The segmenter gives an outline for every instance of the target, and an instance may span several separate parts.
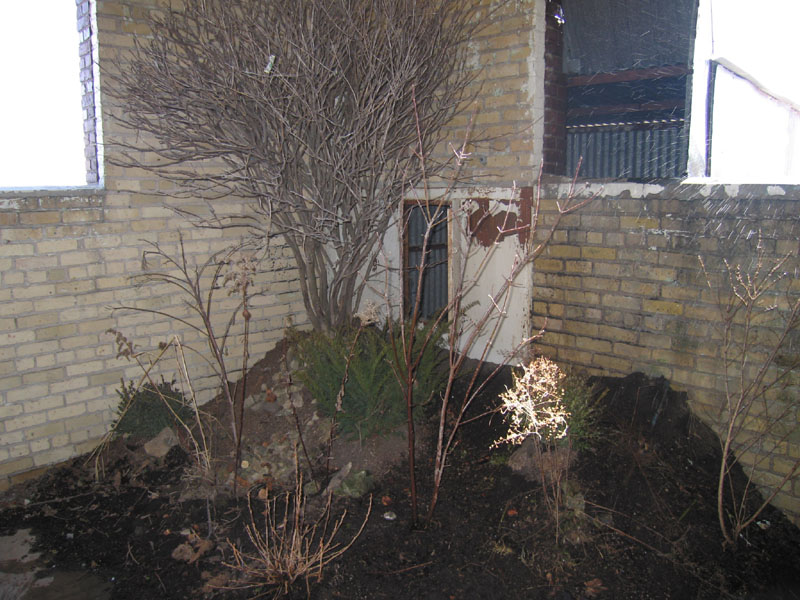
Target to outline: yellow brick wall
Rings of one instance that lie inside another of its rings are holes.
[[[92,449],[111,424],[121,378],[131,379],[142,375],[136,364],[117,357],[113,337],[106,330],[119,329],[145,351],[174,335],[205,352],[203,340],[190,329],[160,315],[131,312],[114,314],[109,307],[127,305],[186,315],[179,296],[168,285],[134,287],[132,279],[142,274],[142,253],[153,241],[177,257],[179,231],[183,233],[189,264],[201,264],[213,253],[225,250],[243,234],[237,230],[218,231],[197,229],[167,206],[204,206],[200,203],[173,200],[157,193],[167,189],[164,182],[143,171],[112,166],[113,148],[105,148],[105,186],[61,191],[0,193],[0,437],[0,489],[44,467]],[[253,291],[260,294],[251,300],[250,355],[256,361],[280,339],[289,320],[302,326],[306,318],[291,254],[281,243],[274,243],[261,265]],[[105,65],[134,44],[130,32],[143,33],[142,19],[157,3],[151,0],[98,1],[97,16],[100,61]],[[189,353],[189,367],[203,401],[212,396],[218,383],[203,360]],[[112,101],[102,96],[105,141],[129,134],[114,126]],[[229,365],[240,366],[242,332],[240,315],[229,337]],[[219,295],[215,324],[221,331],[236,302],[223,291]],[[219,208],[226,215],[241,215],[247,210],[247,202],[228,197]],[[164,364],[168,379],[174,370],[174,362]]]
[[[476,97],[445,131],[445,142],[434,155],[438,160],[452,156],[451,146],[459,149],[467,138],[471,142],[467,148],[471,153],[462,173],[480,183],[484,181],[491,185],[509,185],[515,181],[522,185],[529,185],[536,177],[541,152],[533,141],[541,130],[542,122],[533,118],[539,102],[543,110],[543,97],[537,88],[537,69],[544,69],[544,55],[536,62],[534,39],[539,42],[536,32],[536,13],[541,3],[534,0],[514,0],[502,3],[500,8],[495,0],[483,0],[484,10],[478,15],[487,23],[469,43],[469,65],[478,75],[466,95]],[[467,134],[470,122],[473,130]]]
[[[694,412],[719,430],[717,418],[723,397],[719,330],[720,315],[697,258],[702,255],[710,264],[726,257],[734,264],[750,264],[754,254],[744,239],[754,240],[761,229],[772,261],[789,252],[795,260],[785,268],[791,273],[797,265],[797,241],[800,230],[800,186],[748,186],[652,185],[611,183],[602,188],[594,183],[582,195],[601,192],[591,205],[569,219],[545,254],[536,263],[532,299],[534,326],[547,325],[547,332],[536,349],[555,359],[595,374],[623,376],[636,371],[667,378],[676,389],[686,391]],[[797,425],[800,386],[792,385],[784,391],[796,406],[781,426],[793,431],[787,440],[766,439],[767,445],[777,443],[777,450],[771,457],[765,449],[746,452],[741,459],[746,468],[755,464],[755,481],[767,491],[791,469],[800,455],[800,430]],[[800,478],[793,480],[776,497],[774,503],[800,524]],[[544,187],[545,199],[563,199],[569,186],[553,184]],[[543,201],[545,223],[552,220],[555,208],[554,200]],[[729,247],[727,232],[739,231],[737,246]],[[763,420],[755,419],[752,430],[765,426]]]

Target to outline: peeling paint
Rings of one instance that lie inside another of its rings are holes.
[[[783,187],[774,185],[767,186],[767,191],[768,195],[773,196],[783,196],[787,194]]]
[[[498,202],[507,205],[510,209],[513,204],[519,209],[520,215],[511,210],[501,211],[490,211],[490,198],[472,198],[469,200],[477,206],[469,215],[469,231],[482,246],[487,247],[502,241],[509,236],[517,235],[521,243],[525,242],[530,231],[531,215],[532,188],[523,188],[519,200],[502,200]]]
[[[15,198],[0,198],[0,210],[19,210],[20,208],[19,199]]]
[[[736,184],[730,184],[724,186],[725,192],[728,197],[738,197],[740,185]]]

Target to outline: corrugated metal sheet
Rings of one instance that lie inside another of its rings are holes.
[[[585,178],[619,178],[641,180],[685,177],[688,146],[684,127],[669,127],[661,129],[634,128],[630,129],[573,129],[567,131],[567,174],[574,174],[580,158],[583,157],[579,176]]]

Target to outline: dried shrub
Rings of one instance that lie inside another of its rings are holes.
[[[255,513],[249,496],[250,522],[246,528],[252,550],[246,551],[228,540],[233,560],[225,565],[240,574],[241,579],[230,586],[240,589],[260,588],[277,598],[287,594],[298,580],[302,580],[310,597],[310,579],[321,580],[324,568],[347,551],[363,531],[371,512],[371,497],[367,512],[359,529],[346,544],[338,543],[335,539],[346,518],[346,510],[337,520],[331,521],[331,494],[327,498],[321,516],[312,522],[307,521],[302,474],[298,473],[294,490],[274,498],[270,497],[268,488],[259,491],[259,499],[263,502],[264,510]]]
[[[569,414],[563,402],[563,389],[562,385],[565,375],[556,364],[545,357],[540,357],[513,373],[513,386],[507,389],[500,397],[502,404],[500,411],[505,414],[509,429],[507,436],[495,443],[504,443],[519,444],[531,435],[545,442],[554,442],[567,436]]]

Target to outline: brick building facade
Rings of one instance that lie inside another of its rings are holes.
[[[130,277],[141,274],[141,253],[148,241],[176,249],[181,228],[190,255],[201,260],[231,243],[217,232],[192,229],[163,204],[163,182],[135,170],[114,167],[94,143],[99,133],[116,135],[112,108],[103,95],[103,65],[133,44],[133,34],[145,34],[144,16],[158,4],[153,0],[79,0],[78,5],[81,30],[89,179],[87,188],[31,194],[0,192],[2,286],[0,293],[0,486],[6,486],[26,473],[90,449],[110,424],[120,378],[136,377],[138,368],[117,358],[107,329],[122,329],[144,346],[153,345],[176,333],[191,342],[191,335],[156,315],[109,313],[107,306],[121,303],[164,310],[178,305],[168,289],[130,286]],[[625,181],[587,182],[577,193],[599,195],[586,209],[566,219],[546,254],[535,263],[528,304],[531,328],[546,323],[547,332],[536,349],[559,361],[598,374],[625,375],[636,370],[663,376],[688,395],[697,415],[714,424],[722,396],[717,314],[697,258],[747,260],[754,234],[761,231],[771,257],[797,252],[800,188],[788,185],[729,185],[650,178],[647,182]],[[467,172],[486,190],[501,196],[521,187],[536,188],[541,163],[549,174],[542,188],[542,223],[552,220],[557,203],[571,192],[566,175],[566,84],[559,4],[548,0],[510,0],[496,13],[477,39],[471,41],[472,68],[479,69],[473,129],[485,142],[472,147]],[[271,348],[289,320],[305,321],[296,272],[286,249],[276,245],[258,281],[266,293],[254,305],[253,357]],[[776,484],[800,456],[800,439],[795,431],[771,449],[754,450],[742,459],[756,464],[755,480],[766,487]],[[788,483],[774,501],[797,521],[800,517],[800,480]],[[446,137],[458,146],[474,113],[469,111],[452,122]],[[231,202],[225,207],[232,215],[245,210],[244,202]],[[101,123],[92,118],[98,105],[104,110]],[[651,82],[653,70],[638,75]]]

